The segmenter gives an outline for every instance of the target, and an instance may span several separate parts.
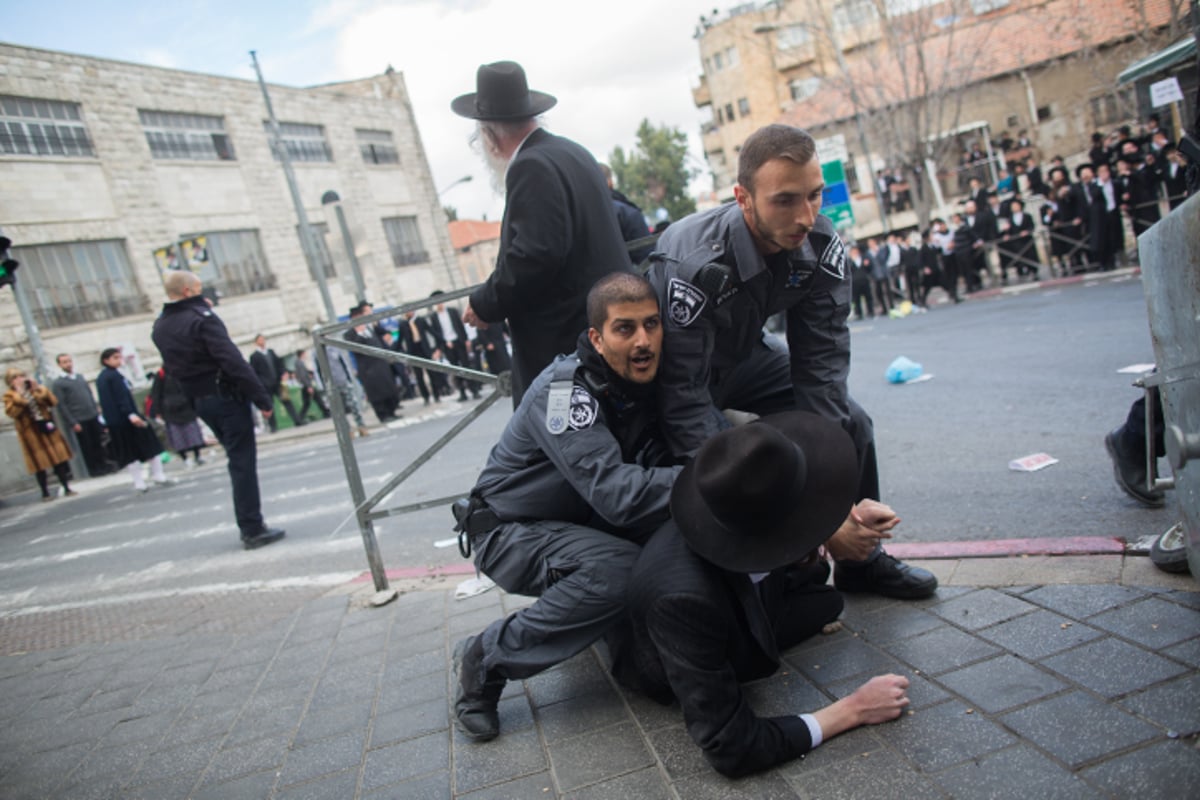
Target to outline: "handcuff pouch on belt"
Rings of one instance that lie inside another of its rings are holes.
[[[458,532],[458,549],[463,558],[471,558],[473,539],[492,530],[501,524],[502,520],[490,509],[482,498],[476,495],[465,498],[461,498],[452,504],[452,513],[456,522],[453,529]]]

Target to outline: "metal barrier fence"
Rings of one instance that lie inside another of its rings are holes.
[[[510,372],[504,372],[499,375],[431,360],[392,350],[346,341],[341,335],[345,331],[363,324],[372,325],[386,319],[468,296],[476,287],[468,287],[341,322],[334,322],[313,329],[313,344],[319,367],[328,387],[332,388],[332,371],[327,348],[332,347],[432,372],[438,372],[494,386],[495,390],[490,393],[463,418],[368,498],[351,439],[351,429],[341,391],[327,391],[339,449],[376,592],[373,603],[381,605],[395,598],[398,592],[390,588],[378,545],[374,524],[376,520],[439,506],[448,506],[467,492],[389,508],[379,508],[384,499],[497,401],[512,394]]]

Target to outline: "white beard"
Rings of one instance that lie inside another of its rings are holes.
[[[490,185],[496,195],[503,198],[506,193],[506,174],[511,159],[503,157],[494,151],[487,141],[481,129],[477,128],[469,140],[471,148],[479,154],[487,168]]]

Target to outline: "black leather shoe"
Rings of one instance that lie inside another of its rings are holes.
[[[487,741],[495,738],[499,733],[498,701],[507,681],[491,672],[485,673],[483,666],[483,651],[481,638],[477,636],[459,641],[454,650],[453,661],[456,684],[455,712],[459,729],[468,737],[477,741]]]
[[[910,566],[892,557],[885,552],[881,552],[878,557],[866,564],[850,564],[838,561],[834,575],[834,585],[838,590],[849,593],[872,593],[899,599],[920,599],[932,596],[938,587],[937,577],[927,570]]]
[[[242,540],[244,549],[249,550],[256,549],[268,545],[281,539],[286,535],[284,529],[265,528],[257,534],[251,535],[242,534]]]
[[[1105,435],[1105,446],[1112,460],[1115,480],[1119,487],[1129,496],[1147,507],[1158,508],[1164,505],[1164,496],[1161,490],[1147,490],[1146,485],[1147,477],[1145,467],[1134,459],[1126,458],[1120,450],[1119,428]]]

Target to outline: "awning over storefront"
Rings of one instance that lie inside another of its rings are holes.
[[[1166,48],[1133,63],[1119,74],[1117,80],[1119,85],[1135,81],[1141,78],[1159,73],[1176,64],[1187,59],[1195,59],[1197,54],[1197,44],[1194,36],[1190,35]]]

